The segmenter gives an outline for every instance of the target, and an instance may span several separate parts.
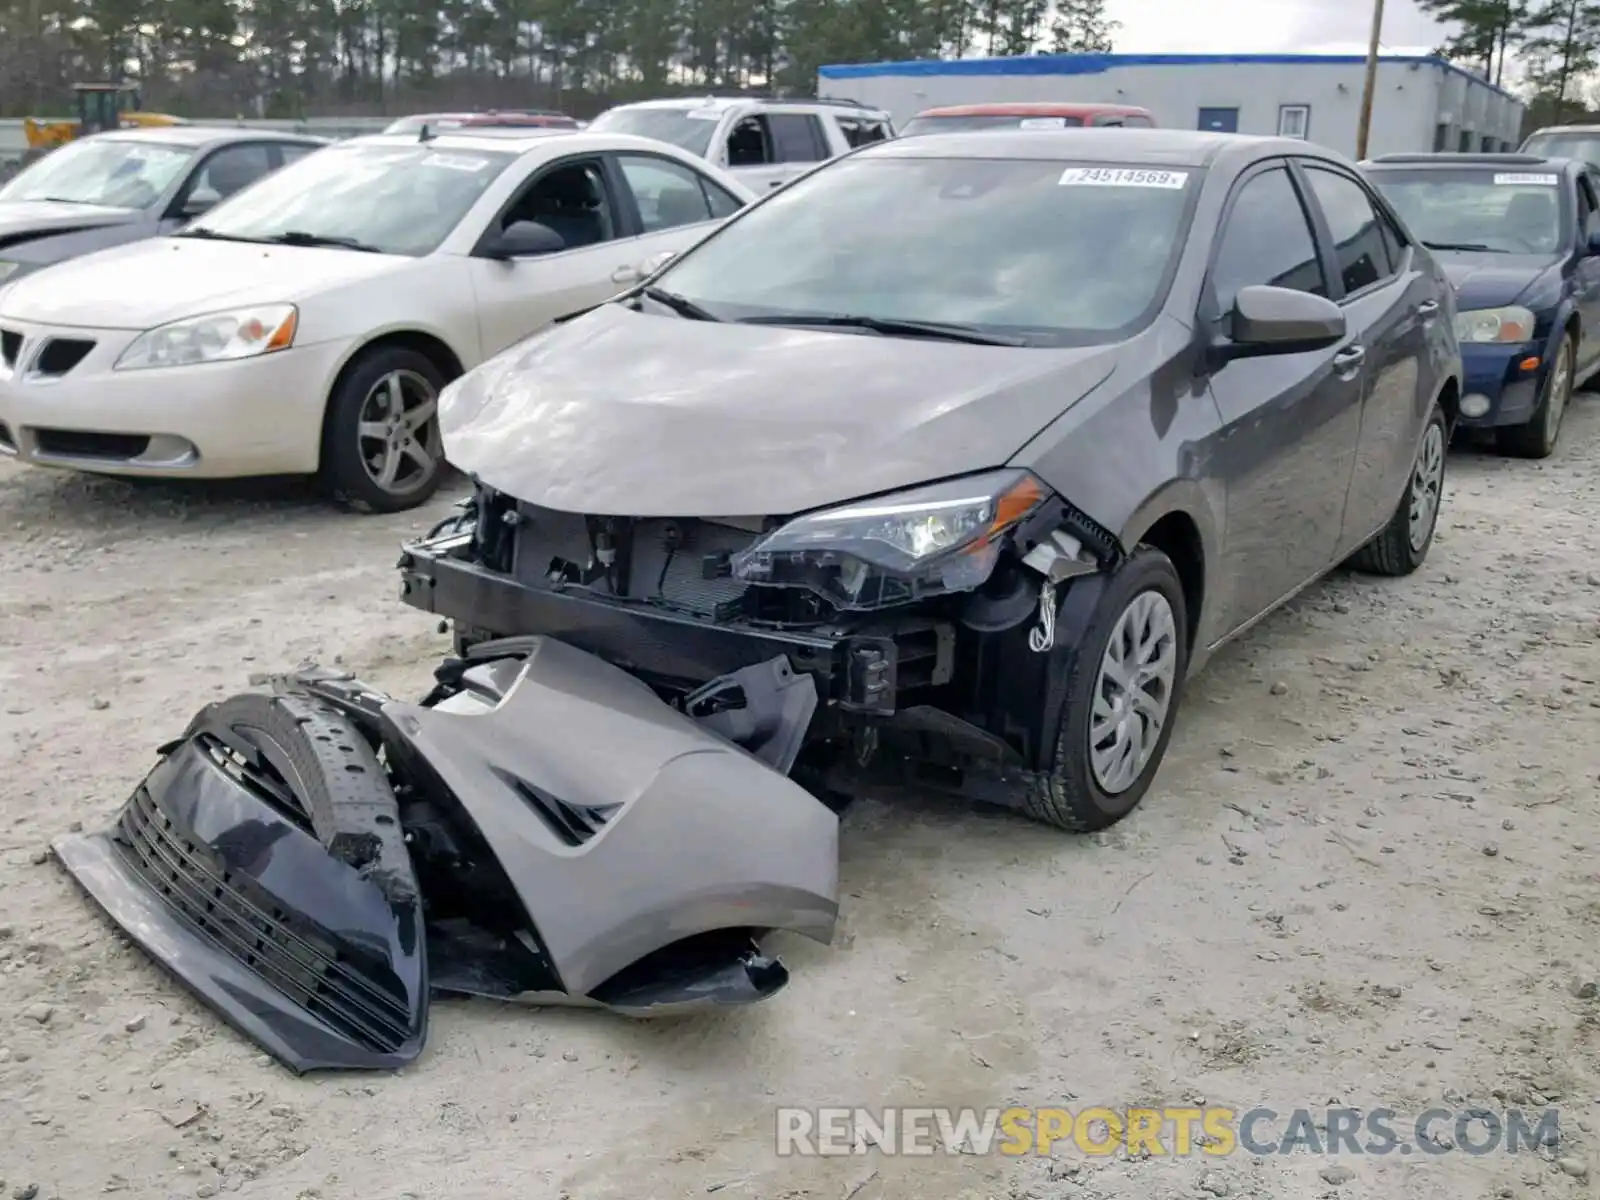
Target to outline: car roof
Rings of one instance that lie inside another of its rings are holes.
[[[1104,114],[1135,115],[1148,115],[1148,110],[1139,106],[1090,102],[1027,102],[1023,103],[992,103],[935,107],[918,112],[914,119],[940,117],[989,116],[1045,117],[1056,116],[1088,116]]]
[[[1287,154],[1323,159],[1339,165],[1351,165],[1342,156],[1303,140],[1175,129],[1133,129],[1106,127],[1040,131],[1008,129],[935,133],[874,143],[855,154],[925,158],[1016,159],[1088,162],[1140,162],[1163,167],[1242,166],[1261,158]]]
[[[828,110],[851,110],[882,116],[886,111],[853,100],[809,97],[783,98],[703,95],[699,96],[684,96],[633,102],[614,106],[611,111],[618,109],[670,109],[727,110],[742,106],[817,108]]]
[[[488,123],[503,121],[510,125],[537,127],[539,122],[554,120],[572,122],[574,118],[558,112],[527,110],[491,110],[478,111],[461,111],[418,113],[396,118],[391,124],[403,122],[454,121],[465,123]]]
[[[327,144],[330,139],[299,133],[214,125],[187,124],[168,126],[150,126],[133,129],[122,129],[90,135],[95,139],[191,146],[206,146],[220,143],[265,141],[288,142],[316,145]]]
[[[1361,164],[1364,170],[1436,168],[1477,168],[1506,170],[1515,167],[1560,171],[1570,168],[1582,168],[1574,160],[1563,157],[1509,153],[1436,152],[1432,153],[1399,153],[1384,155],[1365,161]]]
[[[1580,133],[1600,133],[1600,125],[1594,124],[1575,124],[1544,127],[1535,130],[1529,137],[1534,137],[1545,134],[1569,132]]]
[[[467,151],[509,153],[520,156],[556,145],[563,151],[641,151],[657,155],[668,154],[705,165],[696,155],[656,140],[630,134],[571,128],[509,127],[476,127],[469,129],[444,131],[422,143],[414,133],[366,135],[346,140],[337,144],[348,146],[367,145],[403,148],[423,146],[442,151]]]

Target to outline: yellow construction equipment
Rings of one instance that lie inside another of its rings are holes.
[[[138,85],[127,83],[79,83],[73,85],[78,111],[77,118],[60,120],[24,118],[25,134],[29,150],[50,150],[85,135],[119,128],[157,127],[188,124],[183,118],[141,111]]]

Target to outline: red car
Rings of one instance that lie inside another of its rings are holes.
[[[1148,109],[1136,106],[1094,103],[996,103],[932,108],[922,111],[912,118],[900,132],[900,136],[994,128],[1051,128],[1099,126],[1151,128],[1157,125]]]
[[[541,128],[578,129],[581,125],[573,118],[561,113],[538,110],[504,110],[493,109],[480,112],[419,114],[397,119],[382,131],[387,134],[417,133],[425,125],[436,131],[481,127],[504,128]]]

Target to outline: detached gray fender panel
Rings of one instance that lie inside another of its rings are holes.
[[[381,710],[390,735],[424,758],[472,819],[507,874],[569,994],[585,995],[644,956],[690,936],[726,929],[786,929],[828,943],[837,918],[838,818],[797,784],[666,704],[642,682],[597,657],[557,640],[540,638],[525,659],[500,659],[468,672],[468,689],[431,709],[392,701]]]

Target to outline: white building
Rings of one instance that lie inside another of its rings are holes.
[[[889,111],[898,126],[925,108],[978,103],[1045,101],[1089,101],[1144,105],[1162,126],[1302,137],[1354,156],[1365,71],[1364,57],[1307,55],[1067,54],[823,66],[819,72],[819,97],[849,98]],[[1430,57],[1384,56],[1378,65],[1368,156],[1392,152],[1514,150],[1520,142],[1524,105],[1516,97],[1458,66]]]

